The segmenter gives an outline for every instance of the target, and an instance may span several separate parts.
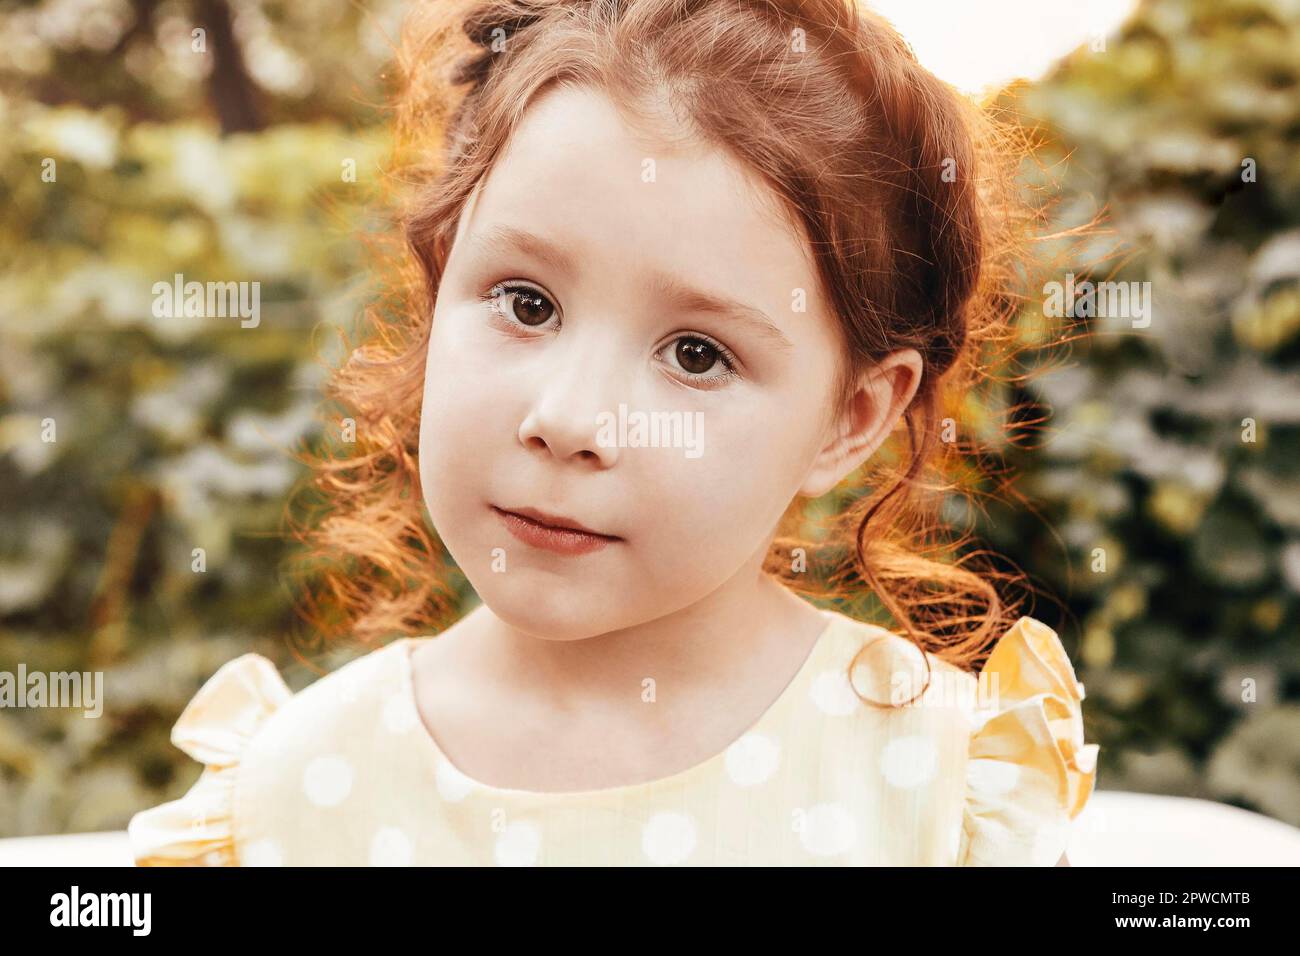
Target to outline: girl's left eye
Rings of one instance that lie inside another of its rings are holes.
[[[738,376],[738,359],[727,347],[702,333],[681,334],[654,353],[660,355],[673,345],[672,353],[676,368],[685,373],[693,384],[715,389]],[[556,314],[555,306],[546,295],[530,286],[510,283],[498,283],[478,297],[488,303],[490,310],[510,324],[531,328],[540,327]],[[705,375],[720,363],[722,370],[718,375]],[[512,299],[508,307],[501,301],[508,297]]]
[[[716,388],[738,377],[736,357],[726,347],[705,336],[693,333],[679,336],[660,349],[660,354],[674,344],[672,351],[677,367],[688,373],[694,383],[705,383],[707,388]],[[703,377],[705,373],[716,367],[720,362],[723,370],[715,375]]]

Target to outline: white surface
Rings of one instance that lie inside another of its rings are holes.
[[[1300,866],[1300,829],[1265,816],[1216,802],[1192,798],[1124,792],[1095,791],[1074,825],[1067,855],[1073,866]]]
[[[117,831],[18,838],[0,840],[0,867],[27,866],[133,866],[126,831]]]
[[[1300,830],[1262,815],[1205,800],[1123,792],[1096,791],[1074,825],[1068,855],[1072,866],[1300,866]],[[0,839],[0,867],[29,866],[128,866],[132,864],[126,831]]]

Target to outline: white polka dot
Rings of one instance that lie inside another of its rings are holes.
[[[831,669],[824,671],[816,677],[810,686],[809,693],[814,703],[823,713],[833,716],[846,716],[856,711],[863,705],[849,681],[847,673],[841,669]]]
[[[348,796],[352,788],[353,772],[350,764],[344,757],[337,755],[315,757],[305,768],[303,780],[304,791],[309,801],[318,807],[330,807],[338,805]]]
[[[497,839],[495,850],[496,863],[500,866],[532,866],[537,864],[541,846],[541,833],[533,823],[517,821],[509,824]]]
[[[967,769],[967,780],[970,787],[982,793],[990,795],[1004,795],[1016,787],[1020,779],[1021,771],[1018,765],[1010,761],[978,758],[970,760]]]
[[[857,838],[857,824],[851,813],[840,804],[820,804],[811,808],[804,814],[799,831],[801,843],[806,851],[817,856],[830,856],[844,853],[852,847]]]
[[[466,776],[457,768],[448,761],[443,760],[439,763],[436,773],[436,784],[439,792],[443,799],[449,802],[458,802],[466,798],[477,786],[476,782]]]
[[[274,867],[283,866],[283,853],[279,845],[271,839],[263,838],[249,843],[240,854],[239,861],[242,866],[255,867]]]
[[[384,827],[377,832],[371,842],[369,860],[371,866],[410,866],[413,858],[413,847],[411,841],[401,829],[393,827]]]
[[[726,752],[725,763],[728,774],[733,782],[742,787],[754,786],[767,780],[771,777],[779,765],[781,753],[779,743],[764,734],[751,733],[744,736],[731,745]]]
[[[914,788],[928,782],[934,778],[937,770],[937,754],[933,742],[927,737],[913,735],[890,740],[881,753],[881,768],[886,781],[892,786],[904,789]]]
[[[396,734],[406,733],[414,729],[418,724],[418,716],[415,710],[406,699],[399,696],[393,696],[388,699],[382,708],[382,720],[385,727],[389,732]]]
[[[673,865],[685,861],[694,851],[696,844],[696,826],[689,816],[673,812],[660,812],[651,817],[643,827],[642,836],[642,849],[646,857],[654,863],[662,865]]]

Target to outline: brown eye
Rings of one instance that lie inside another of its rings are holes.
[[[541,325],[548,321],[554,310],[548,299],[540,293],[529,288],[516,286],[509,289],[509,293],[513,298],[511,309],[512,314],[523,324],[532,326]]]
[[[695,374],[703,374],[711,369],[719,358],[719,353],[716,348],[704,340],[684,337],[677,342],[676,357],[683,370]]]

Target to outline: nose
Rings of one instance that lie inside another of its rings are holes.
[[[610,357],[613,352],[612,343],[598,343],[594,335],[583,348],[574,336],[568,343],[557,342],[552,345],[555,361],[546,363],[537,395],[519,428],[519,441],[529,450],[545,450],[561,461],[578,460],[600,468],[609,468],[618,460],[618,449],[614,443],[600,444],[602,413],[613,416],[617,422],[618,400],[614,396],[617,375]]]

